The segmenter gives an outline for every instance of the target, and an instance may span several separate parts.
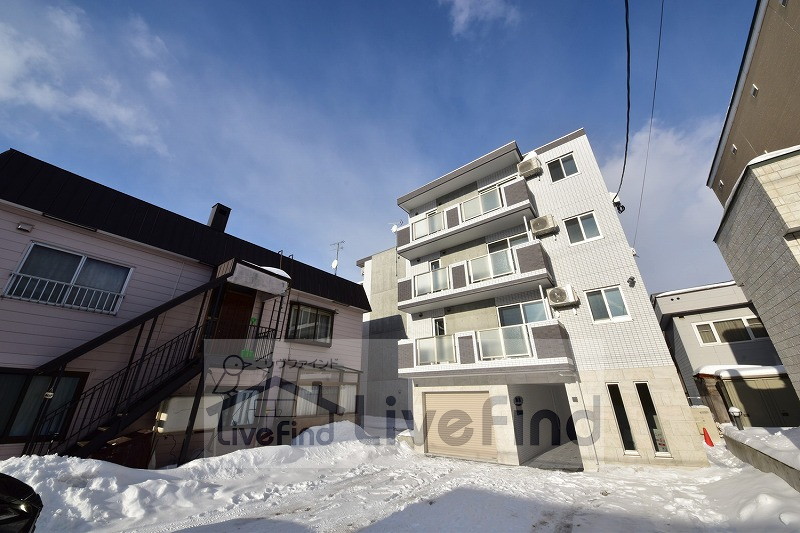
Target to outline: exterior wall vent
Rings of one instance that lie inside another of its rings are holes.
[[[536,218],[531,221],[531,229],[534,236],[546,235],[547,234],[552,233],[558,230],[558,226],[555,222],[553,216],[548,214]]]
[[[531,176],[537,176],[543,173],[543,169],[541,163],[536,153],[537,152],[529,152],[521,162],[517,164],[517,170],[520,176],[524,178]]]
[[[547,290],[547,295],[548,301],[552,307],[562,307],[574,305],[580,302],[571,285],[565,285],[563,286],[557,286]]]

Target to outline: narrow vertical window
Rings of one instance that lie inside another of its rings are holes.
[[[620,433],[623,445],[624,451],[636,452],[635,443],[632,434],[631,429],[618,384],[608,384],[608,390],[617,423]]]
[[[636,387],[640,400],[651,437],[655,451],[661,454],[670,454],[663,431],[647,384],[643,383],[636,383]]]

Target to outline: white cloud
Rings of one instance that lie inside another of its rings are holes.
[[[636,221],[647,150],[647,126],[634,133],[631,139],[625,180],[620,197],[627,209],[620,217],[632,247],[636,236],[635,247],[639,256],[639,263],[649,291],[654,292],[731,279],[720,253],[712,240],[721,218],[722,208],[711,191],[704,186],[720,132],[721,121],[715,118],[702,120],[682,128],[664,128],[658,123],[654,123],[647,167],[647,174],[637,235]],[[602,170],[610,191],[616,191],[622,166],[622,149],[617,156],[602,164]]]
[[[65,6],[63,7],[51,7],[47,9],[47,18],[60,33],[64,37],[71,39],[78,39],[82,37],[84,32],[83,28],[86,24],[85,12],[80,8],[73,6]]]
[[[139,101],[130,83],[121,81],[115,72],[113,61],[104,51],[104,44],[99,38],[89,41],[85,29],[90,25],[83,10],[67,5],[60,8],[45,8],[43,18],[48,22],[34,27],[20,23],[18,28],[0,22],[0,101],[7,107],[31,108],[47,114],[52,118],[89,119],[102,125],[127,144],[150,149],[162,155],[167,153],[158,125],[144,104]],[[138,65],[126,65],[126,72],[138,70]],[[168,82],[165,75],[156,81],[163,86]],[[157,41],[150,35],[151,48],[157,48]],[[143,35],[141,25],[136,25],[139,36]]]
[[[449,4],[452,23],[452,33],[457,36],[466,33],[474,23],[483,22],[500,21],[506,24],[515,23],[519,16],[519,10],[507,0],[439,0],[439,4]]]
[[[148,74],[147,79],[147,83],[151,90],[156,92],[165,90],[171,88],[172,84],[169,78],[163,71],[159,70],[153,70]]]
[[[156,60],[163,58],[167,55],[167,48],[163,40],[159,37],[151,32],[150,28],[140,16],[134,16],[129,19],[126,29],[128,33],[127,38],[129,44],[135,52],[145,59]]]

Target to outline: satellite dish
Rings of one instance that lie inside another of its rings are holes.
[[[336,269],[338,266],[338,259],[336,259],[332,262],[331,267],[331,268]]]
[[[393,224],[391,228],[392,233],[396,233],[398,230],[398,226],[395,224]]]

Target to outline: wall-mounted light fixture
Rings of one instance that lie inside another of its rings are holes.
[[[26,232],[31,232],[34,227],[34,225],[29,223],[23,222],[19,222],[17,228],[18,230]]]

